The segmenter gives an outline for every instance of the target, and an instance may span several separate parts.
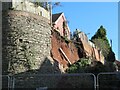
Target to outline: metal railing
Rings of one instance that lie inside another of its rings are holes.
[[[103,73],[99,73],[97,76],[97,83],[96,87],[97,85],[97,90],[101,90],[105,89],[109,90],[107,89],[112,90],[120,90],[120,72],[107,72]]]
[[[65,88],[71,88],[69,89],[74,88],[85,89],[96,90],[96,78],[94,74],[90,73],[82,73],[78,74],[48,74],[32,75],[18,75],[14,76],[15,80],[14,78],[15,82],[14,80],[15,85],[14,88],[35,88],[33,89],[44,88],[48,89],[51,88],[53,89],[62,88],[60,89]]]
[[[8,90],[12,90],[16,89],[15,90],[19,88],[22,89],[30,88],[30,89],[32,88],[38,90],[46,90],[50,88],[54,89],[61,88],[61,89],[66,88],[72,89],[75,88],[85,90],[87,89],[92,90],[101,90],[105,89],[114,90],[120,90],[120,72],[109,72],[105,73],[100,73],[96,76],[92,73],[86,73],[70,74],[34,74],[36,75],[32,74],[26,74],[10,76],[6,75],[0,75],[0,78],[2,78],[2,81],[0,81],[2,84],[2,88],[6,88]]]
[[[10,77],[11,76],[5,75],[0,75],[1,80],[0,81],[1,85],[2,84],[1,88],[2,86],[2,89],[12,90],[13,86],[12,80],[13,81]]]

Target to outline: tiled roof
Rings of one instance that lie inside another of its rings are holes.
[[[62,13],[55,13],[57,14],[52,14],[52,22],[55,22],[59,17]]]

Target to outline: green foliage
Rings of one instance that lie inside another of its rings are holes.
[[[86,68],[90,63],[91,65],[91,60],[85,58],[81,58],[80,61],[81,62],[78,62],[81,67]]]
[[[107,61],[112,61],[112,63],[115,59],[115,57],[114,53],[111,48],[108,40],[106,36],[107,34],[106,33],[106,29],[102,26],[100,26],[100,27],[93,37],[92,36],[91,41],[95,43],[95,45],[101,49],[102,51],[102,53]]]
[[[101,25],[97,32],[95,34],[91,39],[91,41],[95,42],[94,41],[96,39],[97,39],[101,41],[102,42],[103,42],[108,46],[106,47],[110,48],[110,45],[108,40],[106,36],[107,34],[106,33],[106,29],[102,27],[104,26]],[[100,40],[100,39],[101,39],[102,40]],[[97,43],[95,43],[95,44],[96,44]]]
[[[107,29],[103,28],[102,24],[96,33],[91,39],[93,40],[94,39],[100,39],[98,38],[103,39],[107,39],[106,36],[106,30]]]
[[[105,58],[107,58],[108,55],[110,51],[109,47],[110,48],[109,44],[108,46],[107,43],[105,40],[101,39],[93,39],[93,43],[94,42],[96,46],[100,48],[101,51],[102,49],[102,53]]]
[[[113,62],[117,59],[115,59],[115,54],[110,47],[110,50],[107,56],[107,61]]]
[[[84,72],[84,69],[88,67],[90,65],[91,61],[91,60],[84,58],[82,58],[75,63],[70,66],[66,71],[69,73],[77,73]]]
[[[67,70],[68,73],[76,73],[78,70],[78,66],[74,64],[70,66]]]

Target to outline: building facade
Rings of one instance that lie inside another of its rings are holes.
[[[68,26],[67,21],[64,15],[64,13],[56,13],[58,14],[53,14],[52,17],[53,29],[57,30],[60,34],[62,36],[66,36],[69,40],[70,38],[70,30]]]

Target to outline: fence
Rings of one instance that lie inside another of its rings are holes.
[[[69,88],[69,89],[73,88],[72,89],[78,88],[76,89],[87,90],[85,89],[90,90],[102,90],[106,89],[113,90],[120,90],[120,72],[113,72],[115,73],[111,72],[112,73],[108,72],[110,73],[99,73],[96,77],[94,74],[90,73],[86,73],[72,74],[39,74],[35,75],[31,74],[33,75],[28,74],[24,75],[17,75],[13,76],[1,75],[0,77],[2,77],[2,88],[7,88],[9,90],[17,90],[18,88],[23,89],[28,89],[41,90],[56,89],[60,88],[61,89]]]
[[[0,82],[2,85],[2,89],[9,90],[13,90],[14,86],[14,84],[13,86],[14,82],[13,77],[6,75],[0,75],[0,80],[1,78]]]
[[[14,77],[15,79],[14,84],[15,82],[15,89],[20,88],[28,88],[37,89],[37,90],[41,88],[51,89],[55,89],[62,88],[60,89],[67,88],[79,88],[84,89],[89,88],[90,90],[94,90],[96,86],[95,87],[96,83],[94,74],[88,73],[84,74],[49,74],[33,75],[18,75]]]
[[[105,90],[103,89],[110,90],[120,90],[120,72],[110,72],[106,73],[99,73],[97,76],[97,86],[98,90]]]

